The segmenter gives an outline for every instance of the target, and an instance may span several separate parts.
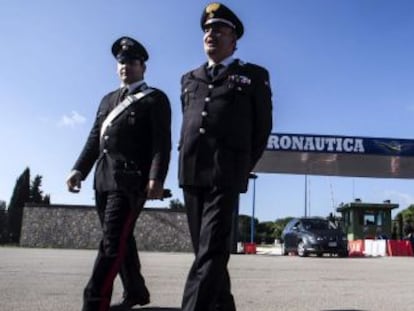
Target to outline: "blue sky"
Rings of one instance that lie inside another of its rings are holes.
[[[80,194],[71,194],[66,191],[65,179],[83,146],[93,121],[99,102],[103,95],[119,86],[110,46],[119,36],[130,35],[147,46],[150,56],[147,66],[146,82],[162,89],[169,95],[173,113],[173,145],[177,143],[181,120],[179,96],[181,74],[205,62],[202,46],[202,34],[199,23],[202,10],[209,1],[179,0],[74,0],[70,1],[46,0],[29,1],[15,0],[0,0],[0,36],[2,43],[0,51],[0,106],[3,111],[0,124],[0,200],[9,201],[17,178],[27,166],[36,174],[43,175],[43,190],[51,195],[52,204],[93,204],[92,173],[84,184]],[[270,71],[274,105],[273,116],[275,132],[402,138],[412,138],[414,113],[414,2],[410,0],[275,0],[242,1],[222,1],[234,10],[245,24],[245,34],[238,43],[237,58],[265,66]],[[381,202],[387,198],[404,208],[414,202],[414,185],[411,180],[308,176],[308,207],[312,215],[327,215],[340,203],[360,198],[365,202]],[[304,175],[260,174],[256,184],[256,216],[262,221],[304,214]],[[172,189],[174,198],[183,199],[177,184],[177,152],[174,146],[166,186]],[[252,214],[252,190],[240,198],[240,213]],[[168,206],[168,201],[149,202],[147,206]]]

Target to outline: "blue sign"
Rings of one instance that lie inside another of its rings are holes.
[[[363,154],[367,154],[399,156],[414,156],[414,140],[403,139],[381,138],[354,137],[346,136],[318,135],[292,134],[271,134],[268,139],[268,142],[266,150],[271,151],[289,151],[327,153]]]

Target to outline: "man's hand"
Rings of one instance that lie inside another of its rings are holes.
[[[163,198],[163,185],[160,181],[150,179],[152,180],[149,180],[146,190],[147,195],[147,199],[151,200],[158,199],[162,200]]]
[[[73,170],[69,175],[66,180],[66,183],[68,187],[68,191],[70,192],[77,193],[80,191],[81,186],[81,182],[82,176],[81,172],[77,171],[78,170]]]

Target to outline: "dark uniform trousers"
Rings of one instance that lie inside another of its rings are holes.
[[[194,250],[196,257],[190,270],[185,287],[182,305],[182,311],[212,311],[220,310],[231,311],[235,310],[234,300],[230,288],[230,279],[227,267],[230,255],[230,243],[232,216],[234,208],[238,201],[239,194],[237,190],[231,189],[220,189],[213,187],[192,187],[188,186],[183,188],[185,206],[192,206],[187,210],[187,214],[191,237]],[[218,283],[222,287],[217,287]]]
[[[227,267],[230,255],[230,241],[232,229],[232,215],[238,203],[239,194],[245,192],[247,188],[249,174],[264,150],[272,125],[272,114],[271,93],[267,70],[259,66],[236,60],[215,77],[209,77],[206,64],[185,74],[181,81],[182,91],[181,98],[183,117],[179,147],[179,182],[183,190],[190,231],[195,254],[195,259],[189,273],[185,287],[182,303],[182,311],[236,311],[235,304],[230,288],[230,279]]]
[[[142,209],[145,202],[145,198],[141,198],[136,194],[127,194],[122,191],[111,191],[109,192],[96,192],[96,204],[100,222],[102,226],[103,234],[93,269],[91,277],[84,291],[84,302],[83,311],[96,310],[108,310],[111,301],[113,282],[119,271],[125,289],[124,296],[140,296],[148,294],[143,276],[140,271],[141,266],[133,233],[136,221]]]

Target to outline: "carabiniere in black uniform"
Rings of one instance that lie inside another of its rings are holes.
[[[83,311],[109,310],[114,279],[119,272],[124,288],[124,297],[130,306],[136,304],[148,304],[149,294],[140,271],[140,264],[133,232],[136,220],[146,200],[145,188],[150,178],[163,183],[166,177],[170,157],[171,141],[171,112],[168,97],[161,91],[152,87],[150,93],[130,105],[111,121],[106,128],[102,130],[103,122],[111,111],[121,100],[123,87],[106,95],[100,103],[95,121],[83,150],[75,164],[73,169],[80,172],[84,179],[96,163],[94,186],[96,193],[96,205],[103,231],[103,235],[91,277],[84,291],[84,300]],[[113,52],[118,59],[118,53],[142,53],[143,46],[135,49],[138,43],[131,38],[123,37],[114,43]],[[129,94],[138,94],[149,89],[145,83],[141,83],[138,88],[129,90]],[[126,45],[126,51],[122,51]]]
[[[227,66],[214,78],[208,62],[183,75],[181,82],[181,98],[183,117],[179,146],[179,183],[183,190],[189,225],[195,257],[186,281],[182,302],[182,311],[236,311],[236,306],[231,292],[230,279],[227,266],[230,255],[230,239],[232,228],[232,214],[238,203],[239,193],[246,192],[250,173],[261,156],[272,128],[272,105],[268,71],[257,65],[246,63],[229,56],[219,61]],[[227,35],[220,32],[220,27],[231,27],[239,38],[243,32],[243,27],[239,19],[226,7],[219,3],[212,3],[205,8],[201,20],[201,26],[205,32],[204,38]]]
[[[187,303],[195,305],[208,305],[213,295],[218,300],[223,299],[225,304],[233,304],[230,289],[230,280],[226,266],[229,258],[232,212],[237,203],[239,193],[247,191],[248,177],[265,148],[271,128],[271,95],[268,83],[268,73],[264,68],[236,60],[224,72],[214,79],[209,78],[205,64],[197,69],[184,75],[182,79],[182,100],[183,122],[179,147],[179,182],[184,191],[192,242],[196,256],[187,281],[183,302],[194,299],[195,293],[201,287],[197,302]],[[209,216],[194,214],[190,207],[207,201],[214,202],[217,197],[217,214]],[[203,291],[204,283],[215,282],[224,285],[218,294]],[[201,249],[200,244],[209,247]]]

